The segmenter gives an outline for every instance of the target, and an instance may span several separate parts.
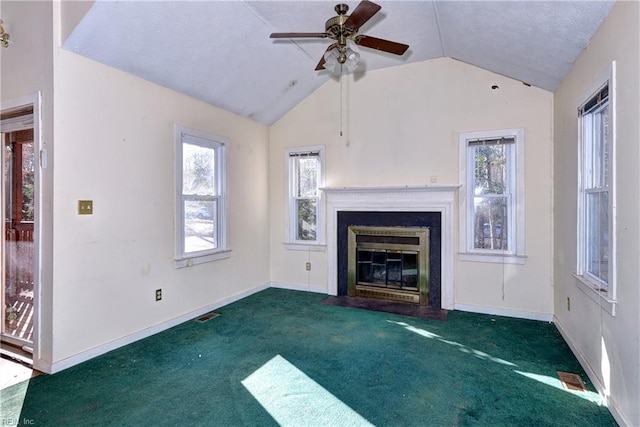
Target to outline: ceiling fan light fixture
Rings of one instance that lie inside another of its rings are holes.
[[[360,63],[360,54],[347,47],[345,50],[335,49],[328,50],[323,56],[324,60],[323,67],[328,70],[336,74],[341,73],[343,64],[348,72],[354,72]]]
[[[325,62],[330,63],[334,63],[338,62],[338,58],[339,54],[337,49],[333,49],[325,52],[324,56]]]
[[[360,62],[360,53],[356,52],[349,48],[347,48],[346,51],[346,59],[345,64],[349,72],[353,72],[358,66]]]
[[[325,52],[324,57],[325,62],[323,66],[326,69],[332,71],[330,72],[335,72],[339,69],[340,65],[338,61],[339,57],[338,49],[332,49]]]

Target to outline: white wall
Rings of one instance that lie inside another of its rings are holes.
[[[53,48],[56,42],[53,14],[54,9],[51,1],[3,1],[1,11],[4,29],[11,35],[12,42],[7,49],[0,47],[0,99],[4,102],[41,92],[42,130],[41,139],[49,149],[53,149]],[[42,308],[36,327],[34,366],[41,369],[49,364],[52,358],[52,311],[51,307],[52,295],[52,258],[51,253],[53,233],[52,228],[53,177],[51,168],[40,170],[42,182],[40,203],[42,215],[41,219],[42,233],[39,235],[44,256],[40,259],[40,278],[38,302]],[[52,155],[49,163],[53,162]]]
[[[555,120],[555,237],[555,302],[557,323],[603,393],[610,398],[612,411],[620,423],[637,426],[640,422],[640,293],[638,283],[640,272],[640,175],[638,165],[640,161],[639,97],[640,3],[621,1],[616,4],[589,45],[580,56],[557,90],[554,98]],[[617,155],[615,159],[617,175],[617,279],[618,301],[615,318],[611,316],[581,291],[571,273],[576,271],[576,224],[578,123],[576,109],[584,101],[596,79],[610,64],[613,59],[617,64]],[[567,298],[571,299],[571,310],[567,310]]]
[[[55,74],[55,128],[56,142],[54,230],[54,339],[53,358],[55,362],[161,323],[238,294],[256,289],[268,282],[269,269],[268,242],[268,128],[264,126],[61,49],[57,55]],[[230,138],[228,172],[231,258],[182,269],[173,268],[174,230],[174,127],[176,123]],[[77,216],[77,202],[80,198],[94,201],[94,215]],[[162,288],[163,300],[155,303],[154,295],[157,288]]]
[[[458,184],[458,132],[525,127],[527,263],[520,267],[457,261],[455,269],[455,302],[471,309],[495,311],[504,310],[517,315],[550,317],[553,312],[551,276],[552,128],[552,94],[493,73],[447,58],[367,72],[365,76],[349,76],[344,79],[343,138],[340,134],[340,85],[332,79],[271,127],[270,135],[271,280],[276,283],[312,289],[326,289],[327,260],[325,252],[288,251],[283,248],[285,217],[285,147],[326,144],[326,186],[381,186],[429,184],[435,175],[438,184]],[[305,262],[312,261],[312,272],[305,272]],[[490,89],[496,83],[500,90]]]
[[[12,2],[2,3],[2,16],[14,42],[6,49],[0,49],[2,102],[38,91],[42,92],[43,140],[48,150],[48,168],[42,171],[42,235],[40,336],[34,366],[45,371],[60,369],[153,330],[191,313],[261,288],[269,281],[268,210],[268,128],[60,49],[60,35],[66,35],[92,3]],[[174,154],[174,128],[176,123],[228,137],[230,141],[229,176],[230,243],[233,251],[229,259],[178,270],[173,268]],[[95,213],[91,216],[77,216],[78,199],[93,199]],[[163,288],[163,300],[155,303],[154,290]]]

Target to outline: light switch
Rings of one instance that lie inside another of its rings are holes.
[[[81,215],[91,215],[93,212],[93,201],[91,200],[79,200],[78,203],[78,214]]]

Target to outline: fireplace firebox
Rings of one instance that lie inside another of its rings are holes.
[[[428,306],[429,296],[429,228],[349,226],[348,231],[348,254],[347,267],[348,295],[398,301]]]
[[[441,242],[442,230],[442,214],[438,212],[398,211],[362,211],[347,210],[336,212],[336,274],[337,296],[348,296],[348,241],[350,227],[375,227],[396,229],[401,228],[409,228],[428,229],[428,237],[426,243],[428,250],[424,252],[428,257],[428,264],[422,264],[427,269],[428,287],[427,291],[428,299],[427,307],[438,309],[442,308],[441,298],[442,284],[441,268],[442,264],[442,246]]]

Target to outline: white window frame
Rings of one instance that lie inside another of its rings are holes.
[[[611,315],[615,317],[615,306],[617,301],[616,278],[616,262],[617,258],[616,247],[616,128],[616,84],[615,75],[616,65],[614,60],[595,80],[578,108],[578,157],[579,161],[578,168],[577,239],[577,257],[575,278],[578,286],[582,291]],[[609,156],[608,199],[609,197],[608,214],[609,219],[608,228],[609,241],[608,245],[609,263],[608,267],[609,271],[608,281],[603,281],[588,273],[586,268],[587,250],[586,236],[587,218],[586,193],[592,190],[585,188],[585,184],[587,171],[585,146],[587,134],[584,129],[585,119],[580,113],[585,105],[590,101],[608,84],[608,94],[610,137],[608,141]]]
[[[525,185],[524,132],[524,128],[459,133],[459,180],[461,187],[459,193],[459,260],[464,261],[511,264],[524,264],[526,260],[525,247]],[[474,225],[475,217],[473,200],[474,194],[474,158],[470,155],[471,149],[469,145],[471,141],[500,139],[500,138],[514,138],[515,142],[510,148],[509,161],[509,193],[508,233],[509,239],[508,250],[496,249],[482,249],[474,248]]]
[[[285,240],[284,245],[286,249],[291,250],[316,251],[326,251],[325,234],[325,197],[324,192],[320,190],[324,186],[325,168],[325,145],[317,145],[315,146],[309,146],[293,147],[285,149],[285,167],[287,172],[286,187],[286,211]],[[293,155],[308,153],[310,152],[318,152],[319,167],[316,220],[316,240],[312,241],[306,240],[296,240],[297,215],[296,202],[296,193],[297,185],[296,181],[295,164]]]
[[[230,252],[228,236],[228,199],[226,166],[227,162],[227,151],[229,142],[227,138],[182,126],[176,124],[175,129],[175,256],[174,267],[181,268],[230,257]],[[217,237],[218,247],[214,249],[185,253],[184,242],[184,229],[185,223],[184,200],[191,196],[183,194],[183,146],[186,143],[192,144],[216,150],[216,171],[217,194],[216,198],[218,208],[216,229],[218,233]]]

